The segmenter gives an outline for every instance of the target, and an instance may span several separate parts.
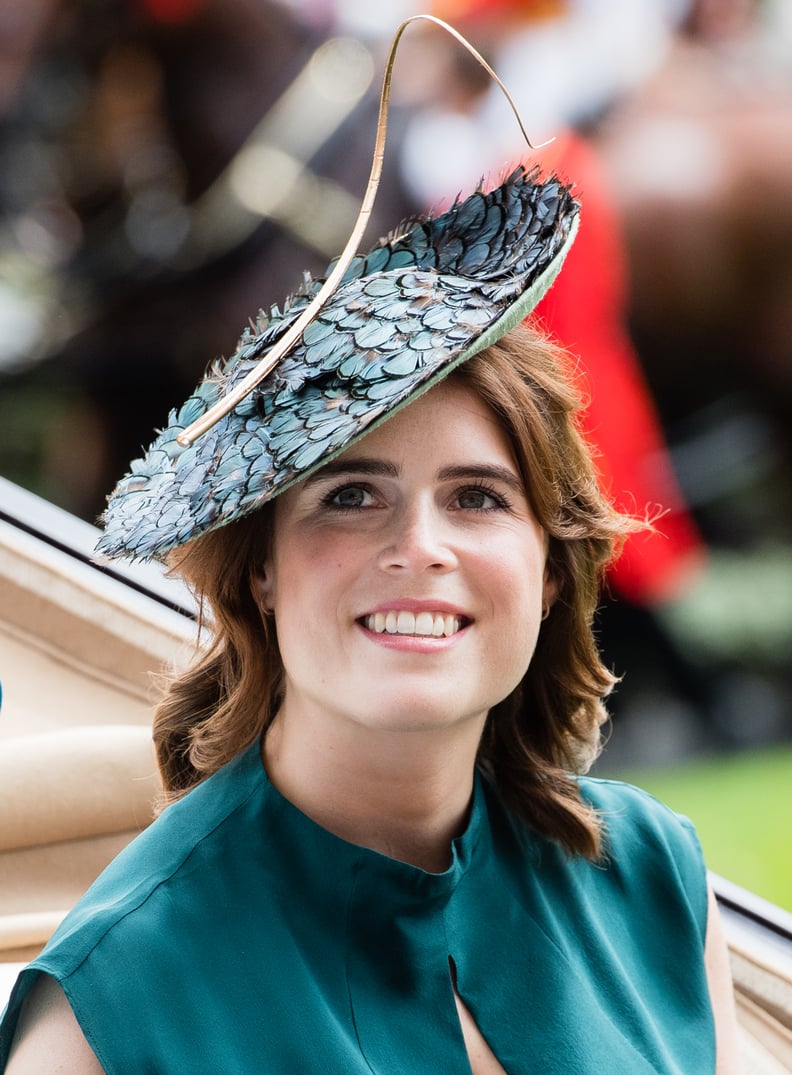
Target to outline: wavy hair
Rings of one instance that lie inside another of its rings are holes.
[[[535,328],[520,326],[455,370],[450,377],[475,392],[494,412],[509,440],[535,516],[548,535],[548,571],[557,593],[546,621],[542,624],[534,656],[520,685],[489,712],[477,761],[492,776],[507,807],[534,830],[559,842],[570,853],[594,859],[601,855],[601,822],[580,797],[574,774],[586,771],[599,751],[601,725],[607,717],[603,702],[616,680],[601,661],[592,629],[604,571],[625,536],[642,524],[617,512],[600,489],[591,450],[577,428],[581,402],[566,356]],[[283,687],[283,674],[274,619],[262,614],[254,597],[254,577],[272,550],[274,510],[272,504],[203,536],[172,552],[168,566],[191,586],[211,627],[211,641],[192,666],[171,682],[155,713],[154,736],[167,804],[210,775],[263,735],[277,712]]]

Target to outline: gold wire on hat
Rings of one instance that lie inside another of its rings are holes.
[[[372,212],[382,173],[392,77],[397,49],[404,32],[411,23],[422,20],[433,23],[454,37],[482,66],[504,94],[514,114],[522,134],[529,148],[541,148],[546,142],[537,147],[531,143],[514,100],[497,74],[470,42],[459,32],[443,20],[429,14],[417,14],[401,22],[392,40],[383,76],[375,143],[370,174],[357,219],[345,247],[321,288],[291,327],[240,383],[178,435],[175,440],[183,447],[188,447],[211,428],[249,394],[272,370],[293,345],[297,343],[305,329],[336,290],[348,266],[357,253]]]

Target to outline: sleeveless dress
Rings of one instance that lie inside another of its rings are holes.
[[[628,1075],[711,1075],[715,1068],[714,1031],[703,960],[707,907],[705,868],[692,826],[646,794],[622,783],[581,778],[581,792],[606,819],[607,857],[598,865],[567,856],[556,844],[527,830],[506,811],[489,779],[477,772],[469,825],[453,845],[451,866],[437,875],[338,839],[305,816],[269,783],[256,744],[172,806],[112,863],[70,914],[40,956],[20,976],[0,1026],[0,1071],[5,1065],[22,1001],[40,973],[52,974],[64,990],[87,1039],[108,1075],[438,1075],[470,1072],[454,1000],[450,959],[455,967],[458,992],[508,1075]]]

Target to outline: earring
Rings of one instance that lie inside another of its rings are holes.
[[[543,601],[542,608],[541,620],[544,621],[548,618],[550,611],[551,606],[548,601]]]
[[[262,601],[259,606],[262,616],[266,618],[274,617],[274,609]]]

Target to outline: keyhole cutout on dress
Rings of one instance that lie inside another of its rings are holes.
[[[457,989],[457,973],[453,957],[449,956],[449,966],[454,996],[466,1050],[473,1075],[508,1075],[495,1056],[486,1040],[477,1025],[471,1013],[460,996]]]

